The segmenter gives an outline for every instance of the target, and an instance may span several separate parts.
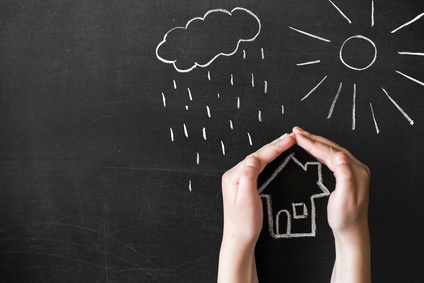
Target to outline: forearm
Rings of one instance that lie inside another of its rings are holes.
[[[357,236],[352,239],[342,239],[336,236],[335,235],[336,245],[336,259],[331,280],[331,283],[337,283],[341,282],[346,283],[367,283],[371,282],[370,253],[370,243],[369,232],[367,231],[358,236]]]
[[[257,275],[255,259],[254,254],[254,248],[240,249],[226,246],[224,243],[221,248],[219,259],[218,276],[218,283],[246,283],[258,283]]]

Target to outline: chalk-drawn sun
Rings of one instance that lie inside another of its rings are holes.
[[[341,45],[339,51],[339,59],[344,66],[352,70],[359,72],[366,70],[374,65],[378,57],[378,48],[373,40],[360,34],[347,38]],[[367,50],[366,54],[371,54],[373,55],[361,62],[356,62],[345,55],[354,52],[360,52],[365,50],[353,50],[359,46]],[[390,101],[405,118],[411,126],[414,122],[382,86],[381,90]],[[353,91],[352,116],[352,130],[355,130],[356,124],[356,84],[353,84]],[[327,117],[327,120],[331,118],[344,83],[340,83],[339,87],[330,107]],[[309,37],[325,42],[330,43],[330,40],[293,27],[288,27],[292,30]],[[390,32],[393,34],[402,29],[412,24],[424,16],[424,12]],[[324,76],[315,87],[314,87],[300,100],[303,101],[313,94],[326,79],[329,76]],[[411,81],[420,85],[424,86],[424,82],[418,80],[396,69],[396,73]],[[328,0],[332,5],[349,24],[353,23],[340,8],[332,1]],[[372,103],[370,103],[370,109],[377,134],[380,132],[375,115]],[[402,55],[419,56],[424,56],[424,53],[416,52],[410,52],[398,51],[398,54]],[[321,60],[316,60],[297,64],[297,66],[303,66],[321,63]],[[371,27],[374,27],[374,1],[372,0],[371,3]]]

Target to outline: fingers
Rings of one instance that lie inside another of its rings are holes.
[[[254,199],[258,197],[257,186],[257,182],[258,176],[260,172],[259,161],[256,157],[248,157],[244,160],[243,165],[242,172],[240,176],[238,190],[237,195],[235,201],[238,202],[249,202]]]

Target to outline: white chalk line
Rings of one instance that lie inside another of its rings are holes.
[[[175,80],[173,80],[173,84],[175,91],[177,89],[177,85]]]
[[[294,28],[289,26],[289,28],[295,31],[310,37],[326,42],[331,42],[330,40],[320,37],[304,31]]]
[[[354,82],[353,98],[352,115],[352,130],[355,130],[356,126],[356,85]]]
[[[408,121],[411,124],[409,125],[414,125],[414,121],[410,118],[402,108],[390,97],[387,91],[383,88],[382,89],[383,91],[389,99],[393,104],[401,113]]]
[[[283,114],[285,113],[285,109],[283,104],[281,107],[282,111],[282,115]]]
[[[320,60],[314,60],[316,61],[312,61],[301,63],[295,64],[298,66],[304,66],[308,65],[317,64],[321,62]]]
[[[260,109],[258,112],[258,121],[261,122],[262,122],[262,113]]]
[[[231,75],[230,82],[233,87],[234,84],[234,78],[232,73]]]
[[[372,66],[375,62],[377,58],[377,54],[378,54],[377,48],[374,42],[370,39],[361,35],[354,35],[356,36],[352,36],[345,40],[340,49],[339,56],[340,59],[343,64],[349,68],[358,71],[362,71],[367,69]],[[374,50],[374,55],[372,61],[366,66],[362,68],[353,67],[344,61],[342,53],[343,53],[343,49],[346,43],[347,42],[352,39],[361,39],[367,41],[373,46]]]
[[[252,72],[251,77],[251,83],[252,87],[255,87],[254,75]]]
[[[403,55],[419,56],[424,56],[424,53],[422,52],[412,52],[398,51],[398,54]]]
[[[217,98],[220,98],[220,94],[218,92],[217,94]]]
[[[188,135],[188,131],[186,125],[187,124],[183,124],[184,133],[187,139],[189,136]]]
[[[268,82],[266,81],[264,81],[264,93],[266,94],[268,91]]]
[[[209,106],[206,106],[207,114],[210,119],[211,117],[211,112]]]
[[[334,99],[331,106],[328,114],[327,119],[330,119],[334,110],[335,106],[340,94],[342,87],[342,81],[339,86],[338,90]]]
[[[345,15],[337,5],[330,0],[329,1],[338,11],[349,23],[350,24],[352,23],[350,19]]]
[[[231,130],[233,130],[234,129],[232,120],[229,120],[229,125]]]
[[[328,76],[325,76],[310,92],[304,97],[300,100],[302,101],[309,97],[324,81],[327,77]]]
[[[202,129],[203,135],[203,139],[206,140],[207,140],[206,128],[205,127]]]
[[[264,60],[265,58],[264,50],[265,49],[261,48],[261,59]]]
[[[185,105],[185,109],[188,111],[189,110],[189,106],[187,105]]]
[[[202,67],[203,68],[208,66],[214,62],[218,57],[222,56],[229,57],[237,53],[239,47],[242,42],[253,42],[257,38],[261,31],[262,26],[260,20],[254,13],[247,9],[240,7],[236,7],[230,11],[223,9],[216,9],[210,10],[202,17],[196,17],[188,21],[185,27],[177,27],[173,28],[167,32],[164,36],[162,41],[158,45],[156,48],[156,57],[161,61],[168,64],[173,64],[174,67],[178,72],[185,73],[189,72],[198,67]],[[177,60],[167,60],[163,58],[159,55],[159,49],[166,41],[168,34],[177,29],[182,29],[187,30],[188,26],[194,21],[199,20],[204,21],[207,16],[212,13],[216,12],[220,12],[225,13],[231,16],[233,12],[239,10],[244,11],[252,16],[257,21],[258,25],[258,30],[254,37],[247,39],[239,39],[234,51],[230,53],[220,53],[216,55],[208,62],[204,64],[200,64],[195,62],[193,66],[187,69],[179,69],[176,65]]]
[[[267,213],[269,232],[272,237],[276,239],[285,238],[316,237],[316,216],[315,199],[327,196],[330,194],[329,190],[323,185],[322,178],[322,164],[319,162],[308,162],[304,165],[298,160],[294,156],[294,152],[286,158],[266,182],[259,188],[258,192],[265,201]],[[317,185],[321,190],[322,192],[318,194],[314,194],[310,197],[311,203],[311,233],[292,233],[291,228],[291,216],[289,210],[282,210],[277,213],[276,218],[275,233],[274,230],[274,220],[272,206],[272,199],[271,195],[265,194],[261,194],[266,188],[285,167],[291,159],[298,165],[306,172],[309,165],[317,165],[318,177]],[[281,234],[279,230],[279,221],[281,213],[285,213],[287,217],[287,228],[285,233]]]
[[[211,78],[210,71],[208,71],[207,76],[209,81],[211,81]]]
[[[221,143],[221,147],[223,155],[225,156],[225,146],[222,140]]]
[[[249,132],[247,134],[250,146],[251,145],[252,146],[253,145],[251,136]]]
[[[164,107],[166,107],[166,99],[164,93],[162,93],[162,98]]]
[[[200,155],[198,152],[196,155],[196,162],[198,166],[200,163]]]
[[[371,9],[371,27],[373,27],[375,23],[375,9],[374,0],[372,0]]]
[[[409,21],[397,28],[390,32],[392,33],[392,34],[409,25],[420,19],[420,18],[424,16],[424,13],[421,13],[421,14],[417,16],[413,19]]]
[[[190,101],[194,100],[193,99],[192,94],[190,88],[187,88]]]
[[[191,193],[192,189],[192,183],[190,179],[189,181],[189,190]]]
[[[240,97],[237,97],[237,109],[240,109]]]
[[[243,50],[243,59],[246,59],[246,52],[247,51]]]
[[[414,82],[423,86],[424,86],[424,82],[422,82],[405,74],[399,71],[396,71],[396,73],[397,73]]]
[[[370,107],[374,123],[377,135],[378,134],[380,133],[380,130],[379,130],[377,122],[375,116],[374,111],[372,105],[372,103],[370,103]]]
[[[170,130],[171,141],[174,142],[174,135],[173,130],[171,127]]]

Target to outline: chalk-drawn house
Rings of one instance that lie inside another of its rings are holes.
[[[318,162],[308,162],[303,165],[299,160],[294,157],[294,152],[283,161],[273,173],[259,189],[259,193],[265,204],[266,214],[268,221],[269,232],[272,237],[276,239],[283,238],[308,237],[315,237],[316,233],[316,218],[315,199],[328,196],[330,193],[326,187],[322,184],[322,163]],[[277,181],[273,181],[288,167],[303,171],[302,174],[306,174],[305,179],[316,178],[316,183],[313,182],[311,186],[279,187]],[[280,191],[285,190],[295,191],[294,199],[285,200],[285,207],[273,207],[273,194],[276,190]],[[307,225],[307,229],[302,231],[297,231],[293,229],[295,222],[302,222]],[[299,191],[303,191],[303,197],[301,198],[296,195]],[[276,182],[277,186],[271,184]]]

